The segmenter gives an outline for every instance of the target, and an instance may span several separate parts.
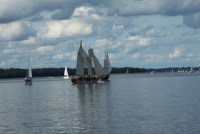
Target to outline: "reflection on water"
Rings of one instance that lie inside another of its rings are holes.
[[[79,133],[101,133],[105,134],[116,133],[146,133],[150,134],[161,133],[175,133],[179,134],[186,133],[190,133],[195,134],[200,133],[200,104],[199,106],[200,99],[199,95],[200,93],[199,86],[200,76],[198,75],[183,76],[175,75],[171,76],[159,75],[112,75],[110,81],[90,84],[84,84],[72,85],[70,80],[64,80],[60,78],[50,79],[34,79],[32,86],[24,85],[23,79],[11,80],[5,80],[0,82],[0,133],[18,133],[22,134],[33,133],[72,133],[70,134]]]
[[[74,85],[76,86],[77,94],[78,111],[79,111],[78,119],[80,126],[80,133],[104,133],[107,131],[108,123],[108,103],[107,101],[110,96],[109,97],[110,87],[110,82],[101,82],[103,83],[86,84]]]

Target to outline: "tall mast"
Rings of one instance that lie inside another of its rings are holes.
[[[30,65],[30,61],[29,52],[28,55],[28,77],[32,77],[32,71]]]

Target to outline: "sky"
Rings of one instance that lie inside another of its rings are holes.
[[[104,52],[108,51],[110,60],[112,67],[129,67],[152,68],[175,67],[200,66],[200,0],[0,0],[0,68],[27,68],[27,54],[30,53],[32,68],[57,67],[67,67],[75,68],[76,64],[77,53],[81,39],[83,42],[83,46],[86,51],[92,47],[98,59],[103,65]]]

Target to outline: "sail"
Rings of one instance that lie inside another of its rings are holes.
[[[84,49],[82,47],[82,41],[81,41],[79,50],[77,54],[77,62],[76,71],[76,75],[83,76],[84,76],[84,68],[87,67],[87,60],[88,56]]]
[[[30,61],[29,52],[28,55],[28,77],[32,77],[32,70],[30,66]]]
[[[101,76],[106,75],[106,73],[103,69],[103,68],[94,54],[93,49],[90,48],[88,51],[89,52],[89,56],[92,60],[93,58],[94,68],[95,72],[97,76]]]
[[[84,76],[84,69],[83,62],[80,52],[78,52],[77,55],[77,62],[76,71],[76,75],[83,76]]]
[[[67,66],[65,68],[64,75],[65,77],[69,77],[68,76]]]
[[[87,63],[88,75],[91,76],[93,75],[92,70],[92,60],[89,56],[87,59]]]
[[[105,52],[104,63],[104,69],[107,74],[111,74],[109,73],[113,70],[112,69],[108,55],[108,52]]]

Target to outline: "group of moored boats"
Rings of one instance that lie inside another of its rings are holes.
[[[73,84],[90,83],[99,82],[97,81],[101,80],[105,81],[109,79],[111,70],[112,70],[108,54],[108,52],[105,52],[104,63],[104,67],[102,67],[102,66],[95,55],[93,51],[93,49],[89,48],[88,53],[83,49],[82,45],[82,41],[81,41],[78,53],[77,54],[77,60],[76,71],[75,75],[71,77],[71,81]],[[32,71],[30,66],[30,62],[29,53],[28,56],[28,67],[27,74],[24,80],[26,85],[31,85],[32,83]],[[65,79],[69,79],[68,70],[67,72],[67,67],[65,67],[64,76],[63,78]]]

